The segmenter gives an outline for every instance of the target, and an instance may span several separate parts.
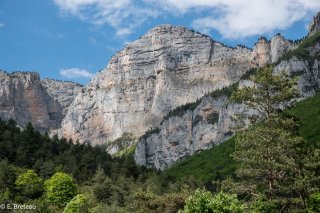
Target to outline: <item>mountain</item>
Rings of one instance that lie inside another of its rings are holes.
[[[234,48],[228,47],[214,40],[207,36],[180,26],[161,25],[152,29],[139,39],[130,44],[113,56],[106,68],[95,76],[83,92],[77,95],[62,123],[62,136],[83,142],[87,141],[94,144],[102,144],[129,134],[134,138],[138,138],[151,128],[159,125],[163,117],[173,109],[181,105],[195,101],[210,92],[230,85],[238,81],[250,69],[262,66],[276,60],[285,52],[293,48],[295,44],[286,40],[281,36],[277,36],[270,42],[263,38],[259,39],[253,50],[240,45]]]
[[[223,90],[214,92],[205,96],[200,100],[188,106],[177,108],[167,115],[156,130],[140,138],[135,153],[135,159],[138,164],[162,170],[166,169],[178,161],[186,157],[219,144],[229,138],[233,135],[232,128],[234,123],[232,119],[235,114],[248,113],[255,113],[246,111],[243,105],[230,103],[228,97],[234,87],[230,87]],[[261,57],[257,60],[264,64],[271,64],[272,61],[274,66],[274,73],[286,72],[291,76],[297,76],[302,99],[312,96],[320,89],[320,32],[312,33],[310,32],[308,37],[302,41],[295,47],[285,40],[280,35],[276,35],[269,43],[266,39],[259,39],[257,51]],[[251,85],[244,75],[239,84],[239,86]]]
[[[81,90],[82,86],[76,83],[58,81],[49,79],[41,80],[39,74],[35,72],[20,72],[8,73],[0,70],[0,118],[5,120],[12,119],[16,120],[21,127],[25,127],[28,122],[32,122],[35,127],[42,132],[56,131],[60,128],[62,120],[66,113],[70,104],[73,100],[75,95]]]
[[[320,13],[311,22],[309,35],[305,40],[293,42],[278,34],[269,41],[265,38],[261,37],[251,50],[243,46],[229,47],[212,39],[208,36],[180,26],[164,25],[157,26],[113,56],[110,60],[106,68],[93,77],[87,86],[83,87],[78,84],[47,79],[41,81],[38,73],[22,72],[11,73],[1,72],[0,97],[0,119],[16,119],[18,124],[23,127],[30,121],[42,132],[49,131],[82,143],[87,142],[94,144],[107,144],[109,153],[121,151],[136,143],[135,159],[138,164],[159,169],[167,168],[177,161],[228,139],[232,134],[232,116],[242,110],[242,106],[229,103],[228,97],[235,86],[251,84],[246,77],[256,69],[271,64],[275,65],[274,72],[285,70],[292,76],[299,76],[299,84],[303,98],[314,95],[319,86],[319,35]]]

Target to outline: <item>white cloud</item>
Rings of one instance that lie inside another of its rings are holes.
[[[0,22],[0,28],[6,26],[4,24]]]
[[[70,14],[78,17],[82,20],[87,21],[96,25],[100,25],[107,24],[115,28],[117,36],[126,36],[132,33],[134,29],[140,25],[145,22],[150,18],[154,18],[158,16],[158,12],[156,10],[138,5],[136,4],[137,0],[53,0],[56,5],[60,8],[63,14]]]
[[[186,13],[197,9],[201,11],[206,11],[208,15],[204,17],[200,17],[194,20],[192,26],[202,31],[207,31],[213,29],[217,30],[222,35],[227,38],[241,38],[249,36],[262,34],[270,32],[274,30],[286,29],[295,22],[311,14],[313,14],[320,9],[320,0],[238,0],[169,0],[165,0],[164,2],[171,10],[174,8],[182,13]]]
[[[68,69],[61,69],[60,71],[60,75],[67,78],[91,78],[94,74],[84,69],[76,68],[70,68]]]
[[[243,38],[248,36],[264,34],[276,30],[280,30],[288,28],[295,22],[311,15],[320,10],[320,0],[161,0],[163,1],[155,0],[53,0],[63,13],[70,14],[97,25],[107,24],[115,28],[116,36],[124,37],[132,33],[138,27],[144,23],[149,19],[154,19],[160,16],[188,16],[197,17],[192,22],[192,26],[201,31],[208,32],[214,29],[227,38]]]

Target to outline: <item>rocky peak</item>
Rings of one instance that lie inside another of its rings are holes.
[[[136,137],[142,135],[146,130],[159,124],[163,116],[177,106],[194,101],[210,91],[232,84],[236,81],[248,70],[253,66],[250,59],[251,55],[251,50],[244,48],[230,48],[215,42],[209,37],[183,27],[168,25],[161,25],[152,29],[139,39],[130,44],[113,56],[105,69],[97,74],[91,81],[87,89],[77,95],[62,124],[62,132],[65,137],[70,137],[81,142],[87,141],[97,144],[118,138],[125,133],[131,133]]]
[[[313,18],[313,19],[309,26],[309,30],[308,35],[311,36],[320,31],[320,12],[318,12]]]
[[[270,48],[271,62],[273,63],[277,62],[280,57],[286,52],[294,48],[295,48],[296,45],[295,44],[290,42],[284,38],[281,34],[276,34],[271,40],[270,44]]]
[[[31,121],[36,128],[42,132],[54,130],[59,128],[64,114],[67,110],[66,108],[70,105],[75,95],[68,94],[68,98],[66,98],[66,92],[57,89],[50,86],[46,80],[42,81],[40,79],[39,73],[35,72],[18,72],[8,73],[4,71],[0,71],[0,118],[5,120],[10,119],[16,120],[19,125],[23,127],[29,122]],[[69,90],[73,90],[78,86],[68,83],[64,86]],[[59,93],[59,98],[55,98],[52,94]],[[63,86],[64,82],[58,82]]]
[[[270,43],[265,37],[261,37],[257,40],[259,41],[254,45],[252,56],[252,62],[256,64],[257,66],[261,67],[271,62],[271,56],[270,54],[271,50]]]

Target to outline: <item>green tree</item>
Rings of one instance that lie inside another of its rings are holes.
[[[15,182],[16,188],[21,194],[24,197],[26,197],[30,199],[33,199],[40,196],[42,192],[42,179],[38,177],[34,170],[28,170],[24,173],[20,174]]]
[[[14,166],[8,163],[9,162],[5,159],[6,160],[0,160],[0,200],[4,202],[5,202],[9,201],[14,191],[16,176],[16,172]]]
[[[56,172],[50,179],[46,180],[44,185],[45,185],[46,198],[48,202],[57,206],[61,207],[65,207],[68,202],[76,195],[77,188],[75,183],[73,179],[70,175],[60,172]]]
[[[73,198],[66,206],[64,209],[63,213],[87,213],[89,210],[88,200],[85,195],[81,194],[79,194]]]
[[[311,213],[316,212],[320,212],[320,192],[318,192],[313,194],[309,197],[308,204],[308,211]]]
[[[254,112],[247,115],[242,115],[243,124],[248,121],[255,125],[248,128],[243,128],[247,125],[242,125],[242,128],[237,129],[234,158],[239,162],[236,172],[239,181],[238,190],[248,194],[251,196],[256,196],[261,193],[266,196],[266,205],[281,208],[287,208],[294,203],[304,203],[306,198],[302,198],[299,202],[297,201],[300,196],[294,185],[301,175],[301,168],[298,161],[304,142],[302,138],[297,136],[297,122],[292,118],[286,117],[282,114],[280,109],[289,106],[293,103],[294,98],[298,97],[297,78],[290,79],[286,73],[273,74],[273,67],[266,67],[268,68],[259,69],[256,75],[250,78],[253,83],[251,86],[240,88],[232,95],[232,100],[242,103]]]
[[[239,213],[244,212],[244,205],[240,203],[238,199],[236,194],[229,194],[221,192],[214,196],[209,192],[204,190],[200,190],[198,189],[190,196],[186,199],[186,204],[184,207],[184,209],[179,211],[181,213],[213,213],[217,212],[222,213]]]

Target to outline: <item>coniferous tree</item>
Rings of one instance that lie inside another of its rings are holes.
[[[301,168],[299,164],[299,157],[301,153],[300,147],[304,147],[304,142],[302,138],[297,135],[297,122],[292,118],[286,117],[281,113],[281,109],[292,104],[294,99],[299,95],[295,78],[291,80],[286,73],[273,74],[273,67],[268,67],[263,69],[259,69],[256,75],[251,77],[252,85],[237,90],[232,96],[232,100],[242,103],[248,108],[254,111],[242,117],[242,121],[249,122],[255,125],[246,129],[244,124],[237,132],[234,157],[239,163],[236,173],[239,181],[238,190],[252,197],[262,200],[269,211],[274,211],[275,208],[279,210],[287,209],[291,207],[305,203],[305,198],[300,196],[294,185],[301,175]]]

